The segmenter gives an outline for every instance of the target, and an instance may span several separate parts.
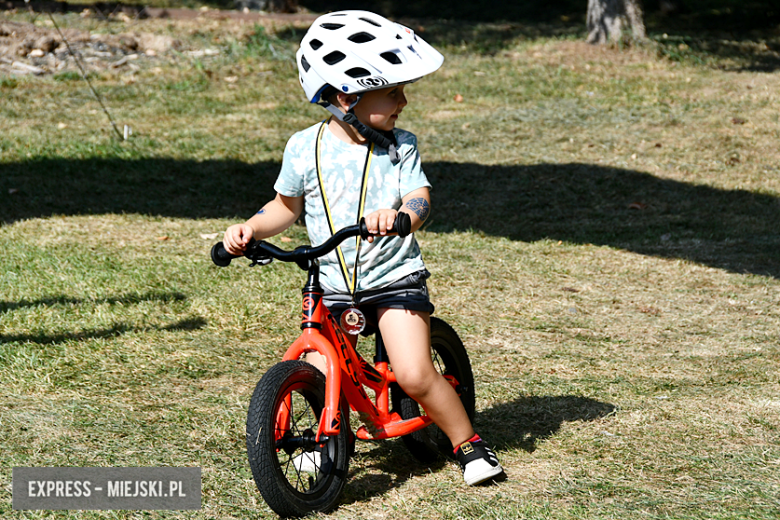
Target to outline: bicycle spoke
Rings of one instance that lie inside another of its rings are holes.
[[[325,377],[312,366],[300,361],[286,361],[273,366],[258,383],[250,405],[247,422],[248,441],[247,450],[256,485],[271,508],[282,516],[300,516],[316,511],[327,511],[336,505],[348,468],[345,431],[332,437],[322,446],[316,442],[316,433],[319,429],[320,415],[325,405]]]
[[[439,373],[444,374],[446,373],[446,368],[444,363],[437,351],[433,350],[432,353],[433,354],[432,359],[434,365]]]
[[[288,435],[294,438],[302,437],[309,432],[317,432],[319,420],[307,399],[302,393],[293,391],[289,394],[289,398],[282,401],[290,422]],[[309,492],[316,486],[322,471],[321,460],[319,465],[312,459],[316,469],[315,476],[295,466],[295,459],[299,457],[314,456],[303,448],[299,448],[289,455],[285,450],[280,450],[277,455],[281,466],[290,483],[298,492],[305,493]]]

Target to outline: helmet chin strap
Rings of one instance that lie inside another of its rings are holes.
[[[358,94],[357,100],[349,106],[349,110],[345,113],[333,104],[323,100],[320,104],[330,112],[338,119],[354,127],[361,136],[378,146],[387,150],[390,159],[393,165],[400,163],[400,155],[397,149],[397,144],[394,136],[392,132],[380,132],[360,122],[354,112],[354,107],[360,100],[362,95]]]

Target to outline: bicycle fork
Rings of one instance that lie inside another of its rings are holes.
[[[309,267],[309,280],[303,291],[301,328],[303,333],[288,349],[283,357],[283,361],[301,359],[307,352],[316,351],[327,360],[325,369],[326,381],[325,406],[321,414],[317,436],[317,441],[322,441],[324,436],[339,435],[343,418],[339,407],[342,378],[341,369],[338,362],[338,355],[332,342],[328,341],[322,333],[322,325],[325,317],[329,312],[322,301],[323,292],[319,282],[319,267],[314,265]],[[277,420],[277,425],[284,426],[280,431],[286,431],[289,420],[289,413],[283,410]],[[284,410],[289,409],[285,405]]]

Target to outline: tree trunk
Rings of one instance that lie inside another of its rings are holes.
[[[635,39],[645,39],[646,35],[641,6],[639,0],[588,0],[587,21],[588,33],[587,42],[594,44],[601,44],[611,41],[618,41],[623,37],[623,28],[631,28]]]

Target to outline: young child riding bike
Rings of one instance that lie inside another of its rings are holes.
[[[322,244],[337,230],[365,218],[367,228],[374,236],[362,243],[349,241],[319,261],[326,306],[351,334],[360,333],[363,323],[376,324],[381,332],[393,370],[402,389],[420,404],[451,442],[467,485],[480,484],[504,472],[492,450],[475,432],[455,389],[435,370],[430,353],[430,314],[435,310],[428,297],[426,279],[430,277],[413,234],[403,238],[389,234],[399,211],[410,214],[413,232],[422,227],[430,212],[430,185],[422,169],[415,135],[396,127],[396,122],[406,105],[405,86],[438,69],[444,61],[442,55],[408,28],[367,11],[341,11],[318,17],[304,37],[297,55],[300,82],[310,103],[318,103],[331,113],[331,118],[292,135],[285,148],[281,172],[274,187],[278,195],[245,223],[228,227],[223,242],[228,253],[241,255],[252,238],[259,240],[276,235],[291,226],[305,209],[307,229],[312,245]],[[305,359],[322,370],[325,363],[314,352]],[[349,335],[354,346],[357,335]]]

